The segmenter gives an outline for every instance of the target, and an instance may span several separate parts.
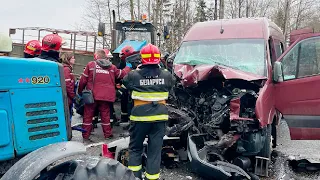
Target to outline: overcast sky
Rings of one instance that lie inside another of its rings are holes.
[[[0,0],[0,32],[8,33],[8,29],[14,27],[47,27],[60,29],[75,30],[73,26],[77,23],[81,23],[81,19],[83,14],[83,10],[85,6],[85,0]]]

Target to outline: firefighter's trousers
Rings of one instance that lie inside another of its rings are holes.
[[[95,109],[98,108],[100,113],[101,119],[101,123],[103,131],[105,138],[108,138],[111,134],[112,136],[112,131],[110,121],[110,103],[112,102],[104,101],[96,101],[92,104],[86,104],[84,107],[83,123],[82,128],[87,131],[84,133],[82,133],[82,135],[84,139],[88,139],[92,130],[92,121],[95,113]]]
[[[161,156],[162,146],[163,142],[163,138],[165,134],[165,130],[166,122],[137,122],[131,121],[130,128],[129,127],[130,136],[129,153],[129,157],[128,168],[132,170],[137,178],[141,178],[142,172],[142,164],[143,142],[148,134],[147,162],[146,163],[145,175],[146,179],[152,180],[155,179],[159,179],[160,172]]]

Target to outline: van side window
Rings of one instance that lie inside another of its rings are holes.
[[[283,70],[284,80],[296,79],[297,69],[298,58],[299,46],[301,45],[297,45],[293,47],[290,52],[289,52],[283,57],[282,62],[281,60],[283,66]]]
[[[311,38],[306,40],[301,43],[299,53],[299,59],[298,78],[299,78],[307,76],[310,76],[319,74],[319,70],[320,52],[320,38],[318,37],[314,38]]]
[[[315,38],[310,38],[303,41],[297,44],[284,56],[282,60],[283,70],[284,80],[288,80],[297,78],[301,78],[309,76],[316,75],[320,74],[320,37],[313,37]]]

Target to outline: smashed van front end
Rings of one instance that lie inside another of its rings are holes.
[[[183,42],[176,55],[174,62],[174,73],[178,80],[169,99],[169,110],[170,114],[169,129],[169,136],[179,136],[183,127],[188,127],[187,143],[188,155],[190,161],[195,172],[207,178],[220,179],[227,179],[233,176],[239,176],[250,179],[254,176],[252,172],[261,175],[255,169],[256,157],[268,158],[269,149],[264,146],[268,145],[270,149],[270,143],[264,143],[270,139],[269,128],[263,127],[256,110],[256,104],[260,90],[263,86],[267,78],[266,57],[265,49],[266,44],[264,39],[224,39],[222,40],[211,40],[189,41]],[[263,166],[264,170],[269,169]]]

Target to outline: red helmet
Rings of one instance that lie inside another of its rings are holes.
[[[123,60],[127,57],[133,55],[135,52],[133,47],[128,45],[124,47],[123,47],[119,55],[119,57]]]
[[[38,55],[40,55],[41,51],[41,45],[39,41],[37,40],[32,40],[28,42],[25,47],[24,52],[25,53],[33,56]]]
[[[46,35],[42,40],[42,51],[48,51],[50,50],[55,51],[59,51],[62,45],[63,45],[63,41],[62,37],[58,36],[60,35],[54,34],[48,34],[50,35]]]
[[[157,46],[155,46],[149,43],[149,44],[143,47],[140,52],[141,53],[142,63],[143,64],[159,64],[160,62],[160,51]]]

